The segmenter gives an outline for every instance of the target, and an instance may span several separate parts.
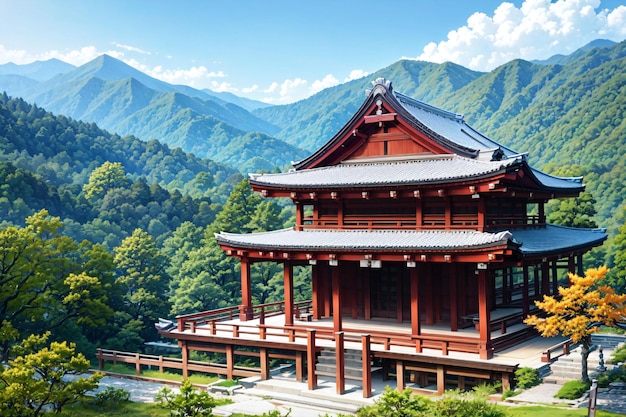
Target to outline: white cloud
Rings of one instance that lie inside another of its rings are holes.
[[[370,73],[360,69],[356,69],[351,71],[348,77],[344,78],[344,82],[346,82],[361,78],[366,76]]]
[[[181,84],[188,85],[195,88],[205,88],[215,83],[214,78],[225,78],[226,76],[223,71],[209,71],[209,69],[204,66],[196,66],[186,69],[164,69],[163,67],[159,66],[152,68],[148,68],[143,65],[135,66],[134,63],[126,62],[130,65],[134,66],[144,72],[153,77],[172,84]]]
[[[612,10],[600,9],[600,0],[558,0],[553,3],[549,0],[526,0],[519,9],[511,3],[504,2],[494,10],[493,17],[482,13],[475,13],[468,18],[466,25],[449,32],[446,40],[438,43],[432,42],[425,46],[421,54],[416,59],[440,63],[450,61],[477,70],[488,71],[515,58],[530,59],[544,59],[558,53],[569,54],[592,40],[603,38],[621,42],[626,36],[626,6],[620,6]]]
[[[151,55],[151,53],[140,48],[125,44],[117,43],[118,42],[113,42],[113,46],[114,45],[119,48],[127,50],[127,51],[141,53],[139,54]]]
[[[317,80],[312,83],[309,89],[309,95],[312,95],[322,90],[339,84],[339,80],[331,74],[327,74],[322,80]]]

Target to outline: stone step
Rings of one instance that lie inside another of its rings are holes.
[[[323,415],[329,411],[334,412],[355,414],[357,409],[364,404],[355,405],[350,402],[336,399],[321,395],[315,396],[306,395],[310,391],[301,391],[297,394],[285,393],[274,390],[269,392],[261,388],[246,389],[246,394],[261,397],[265,397],[269,395],[276,400],[292,404],[299,404],[320,411],[319,415]]]

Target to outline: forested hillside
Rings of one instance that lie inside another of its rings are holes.
[[[302,159],[308,154],[295,145],[291,145],[270,136],[279,129],[271,123],[252,115],[248,109],[268,106],[263,103],[205,90],[199,90],[186,86],[169,84],[151,77],[110,56],[103,55],[77,68],[73,68],[48,79],[41,79],[45,75],[61,70],[57,62],[48,61],[28,66],[0,65],[0,91],[5,91],[13,97],[21,97],[46,109],[79,120],[97,123],[100,127],[125,135],[132,135],[145,140],[156,139],[172,148],[178,147],[199,157],[207,158],[230,165],[244,173],[282,168],[295,159]],[[41,70],[48,67],[47,73]]]
[[[247,232],[283,228],[293,223],[293,211],[254,193],[238,171],[166,146],[156,141],[143,142],[135,138],[110,134],[95,125],[53,115],[38,107],[2,94],[0,98],[0,276],[0,360],[6,360],[7,349],[11,344],[43,329],[51,330],[53,340],[67,340],[77,343],[79,350],[92,358],[97,347],[141,351],[145,342],[159,340],[154,325],[158,318],[240,304],[239,263],[227,256],[215,242],[215,231]],[[282,296],[282,269],[278,264],[254,265],[255,303],[278,301]],[[311,298],[305,272],[297,271],[295,293],[299,300]]]

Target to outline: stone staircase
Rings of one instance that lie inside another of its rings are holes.
[[[569,355],[560,356],[557,360],[550,364],[551,373],[543,378],[544,383],[562,384],[568,381],[581,379],[582,367],[581,348],[577,347],[571,351]],[[587,361],[589,377],[592,379],[597,377],[599,373],[597,369],[600,363],[600,345],[602,348],[604,366],[608,369],[612,369],[613,366],[606,363],[610,356],[612,351],[619,345],[626,342],[626,336],[620,335],[599,334],[592,336],[592,348]]]
[[[345,349],[344,354],[344,375],[346,379],[362,381],[362,352],[358,350]],[[318,357],[318,361],[316,364],[316,374],[319,376],[336,377],[336,348],[324,348]]]

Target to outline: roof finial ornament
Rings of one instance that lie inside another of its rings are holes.
[[[368,96],[372,94],[384,94],[392,91],[392,82],[381,77],[372,82],[373,88],[371,89],[366,89],[366,95]]]

